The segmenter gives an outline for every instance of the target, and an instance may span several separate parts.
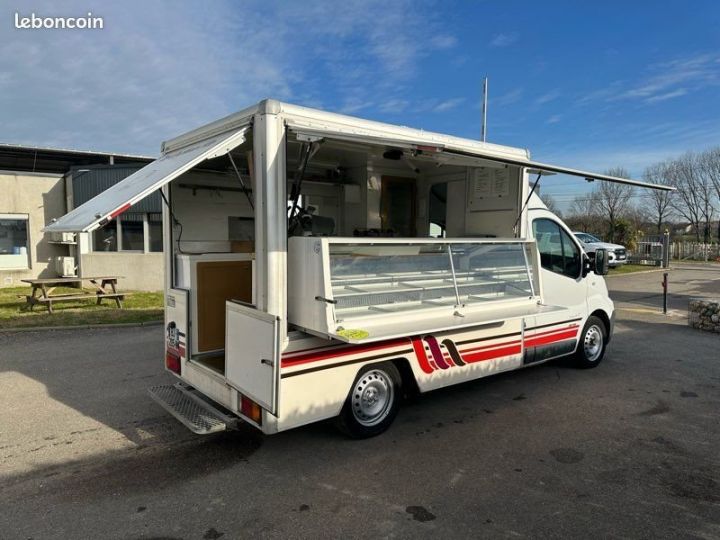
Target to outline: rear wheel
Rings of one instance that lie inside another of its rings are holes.
[[[367,366],[360,371],[349,393],[338,420],[338,425],[342,431],[354,438],[368,438],[379,434],[385,431],[393,421],[398,411],[401,395],[401,377],[395,366],[390,363]]]
[[[583,329],[575,356],[575,365],[580,368],[595,368],[602,360],[605,353],[607,342],[607,330],[602,320],[592,315],[588,319]]]

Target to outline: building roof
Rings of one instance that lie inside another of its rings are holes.
[[[146,163],[153,161],[155,157],[117,153],[63,149],[22,145],[18,144],[0,143],[0,170],[47,173],[55,173],[64,174],[74,167],[99,164],[109,164],[112,160],[115,164]]]

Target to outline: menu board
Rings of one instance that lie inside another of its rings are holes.
[[[479,168],[474,171],[473,195],[475,199],[479,199],[501,197],[505,197],[509,195],[509,170],[505,168],[499,169]]]

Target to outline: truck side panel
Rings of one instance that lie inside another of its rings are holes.
[[[295,341],[282,357],[281,380],[282,399],[277,429],[284,430],[335,416],[339,413],[358,372],[365,365],[394,360],[407,361],[420,391],[424,392],[522,367],[524,351],[529,347],[546,349],[551,346],[574,349],[582,321],[576,320],[570,321],[558,314],[541,328],[536,327],[533,316],[530,322],[520,319],[509,320],[489,328],[483,327],[461,331],[409,337],[364,345],[328,344],[327,340],[312,338]],[[533,329],[526,332],[522,324]]]

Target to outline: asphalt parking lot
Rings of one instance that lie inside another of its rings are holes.
[[[617,331],[605,362],[596,370],[578,371],[556,362],[427,394],[405,405],[392,428],[384,436],[364,441],[345,440],[330,424],[319,424],[264,438],[247,430],[203,438],[196,437],[151,401],[144,389],[171,380],[162,370],[162,329],[155,327],[0,334],[0,538],[179,538],[188,539],[360,537],[439,537],[532,538],[545,537],[720,538],[720,336],[687,328],[684,317],[689,296],[720,296],[720,267],[701,266],[671,271],[670,315],[661,315],[660,272],[609,278],[609,287],[619,309]]]

